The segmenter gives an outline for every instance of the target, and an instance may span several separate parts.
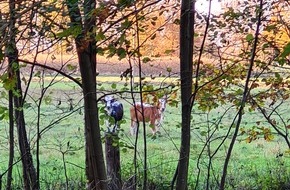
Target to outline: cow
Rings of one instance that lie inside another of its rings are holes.
[[[163,114],[165,110],[166,106],[167,100],[166,96],[158,100],[158,105],[156,106],[150,104],[144,103],[141,104],[140,102],[136,103],[130,108],[131,124],[130,132],[132,136],[136,135],[137,129],[137,123],[140,122],[144,122],[143,119],[144,117],[145,123],[149,121],[151,129],[153,135],[155,135],[158,131],[163,119]],[[142,106],[143,108],[143,114],[142,111]]]
[[[118,128],[118,123],[121,119],[122,120],[124,114],[123,105],[112,96],[105,96],[104,99],[102,99],[105,104],[105,109],[106,111],[108,116],[111,116],[114,120],[114,124],[112,132],[115,133]],[[109,120],[107,125],[108,129],[108,132],[110,132],[110,127]]]

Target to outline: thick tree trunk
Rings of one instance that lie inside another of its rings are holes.
[[[13,99],[15,110],[15,118],[17,127],[18,139],[22,161],[23,166],[24,188],[27,189],[39,189],[39,185],[37,180],[36,173],[33,163],[33,161],[27,136],[25,122],[23,108],[22,110],[23,104],[23,100],[20,75],[19,68],[19,63],[15,60],[18,60],[18,52],[16,47],[15,32],[16,30],[15,25],[16,21],[15,10],[15,0],[9,0],[10,20],[9,40],[6,47],[7,49],[7,54],[9,65],[9,76],[17,81],[14,88]]]
[[[90,53],[96,53],[94,52],[90,52],[88,46],[87,49],[88,51],[78,52],[79,62],[81,73],[83,88],[85,120],[85,128],[86,150],[86,172],[88,180],[88,185],[89,189],[107,189],[106,174],[103,153],[101,137],[99,124],[98,117],[98,113],[96,97],[96,83],[95,66],[90,58]]]
[[[95,0],[85,0],[83,4],[84,6],[84,17],[82,18],[80,10],[78,6],[78,1],[71,1],[67,0],[66,2],[68,7],[71,23],[71,27],[82,27],[82,33],[77,36],[75,40],[82,81],[82,85],[84,100],[85,128],[86,154],[86,172],[88,184],[88,189],[96,189],[107,190],[107,180],[106,171],[103,153],[102,143],[99,124],[97,103],[96,96],[96,43],[93,30],[96,25],[96,18],[92,13],[96,5]]]
[[[181,92],[182,114],[182,119],[181,144],[177,175],[176,189],[183,190],[187,189],[188,166],[189,162],[190,144],[190,131],[191,105],[192,85],[193,63],[193,26],[194,22],[193,11],[193,0],[183,0],[181,8],[180,37],[180,61],[181,83]]]

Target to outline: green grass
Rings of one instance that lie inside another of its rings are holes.
[[[41,189],[66,189],[65,166],[68,179],[68,189],[85,189],[85,170],[83,117],[81,92],[77,85],[67,81],[58,83],[50,87],[41,108],[40,121],[40,130],[47,128],[40,138],[40,177]],[[239,136],[234,148],[228,171],[227,184],[227,189],[278,189],[289,182],[290,163],[289,156],[286,152],[288,148],[283,140],[277,136],[270,143],[260,139],[247,144],[244,136]],[[168,190],[178,162],[180,143],[180,107],[173,107],[167,106],[164,123],[157,138],[152,138],[150,128],[146,128],[147,138],[147,148],[148,180],[151,188]],[[228,129],[236,113],[234,109],[222,118],[225,107],[220,107],[206,114],[200,113],[195,107],[193,117],[191,139],[191,151],[189,169],[189,189],[193,189],[197,183],[197,178],[199,174],[198,189],[205,189],[207,170],[209,159],[208,152],[213,153],[221,142],[221,138],[216,138],[224,135]],[[30,91],[31,96],[27,100],[30,105],[25,110],[28,133],[31,145],[35,145],[37,129],[36,123],[37,115],[36,103],[40,93],[39,84],[33,81]],[[217,189],[217,183],[220,179],[227,149],[229,145],[229,137],[212,159],[212,166],[209,180],[211,189]],[[8,159],[8,121],[3,119],[0,123],[0,172],[2,173],[7,169]],[[121,155],[122,175],[124,181],[128,180],[134,173],[133,162],[134,149],[122,147]],[[130,127],[129,111],[130,105],[130,99],[122,100],[125,111],[124,119],[125,123],[121,124],[122,131],[120,132],[121,142],[132,147],[135,139],[129,135]],[[139,182],[142,181],[144,161],[144,143],[142,130],[139,134],[137,161]],[[267,128],[267,124],[260,114],[253,112],[244,115],[242,127],[250,128],[260,121]],[[210,150],[201,152],[208,135],[208,131],[212,132],[216,127],[215,123],[221,118],[218,130],[213,135],[214,140],[210,144]],[[14,188],[21,187],[21,162],[14,166],[13,182]],[[111,91],[111,84],[103,84],[98,87]],[[70,110],[70,103],[69,99],[73,99],[73,114]],[[121,89],[124,83],[118,83],[117,89]],[[33,146],[32,152],[35,159],[35,146]],[[19,157],[17,147],[15,162]],[[7,176],[3,175],[3,185]],[[2,105],[7,101],[1,100]],[[68,115],[64,119],[60,119],[65,115]]]

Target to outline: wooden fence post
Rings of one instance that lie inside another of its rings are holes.
[[[105,138],[105,147],[106,157],[107,167],[108,185],[108,189],[111,190],[120,190],[122,189],[121,170],[120,159],[120,155],[119,138],[117,133],[109,132],[111,133],[106,133]]]

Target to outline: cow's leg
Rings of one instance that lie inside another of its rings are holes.
[[[107,120],[105,120],[105,124],[107,127],[107,133],[110,133],[111,132],[110,127],[110,122]]]
[[[157,119],[155,122],[155,126],[156,132],[159,132],[160,130],[161,121]]]
[[[151,128],[152,134],[154,137],[156,133],[155,125],[154,128]]]
[[[131,123],[130,132],[132,136],[136,135],[137,129],[137,122],[132,120]]]
[[[153,119],[151,119],[150,124],[150,126],[153,136],[156,134],[156,127],[155,120]]]
[[[116,120],[112,131],[113,133],[117,133],[116,132],[118,129],[118,124]]]

